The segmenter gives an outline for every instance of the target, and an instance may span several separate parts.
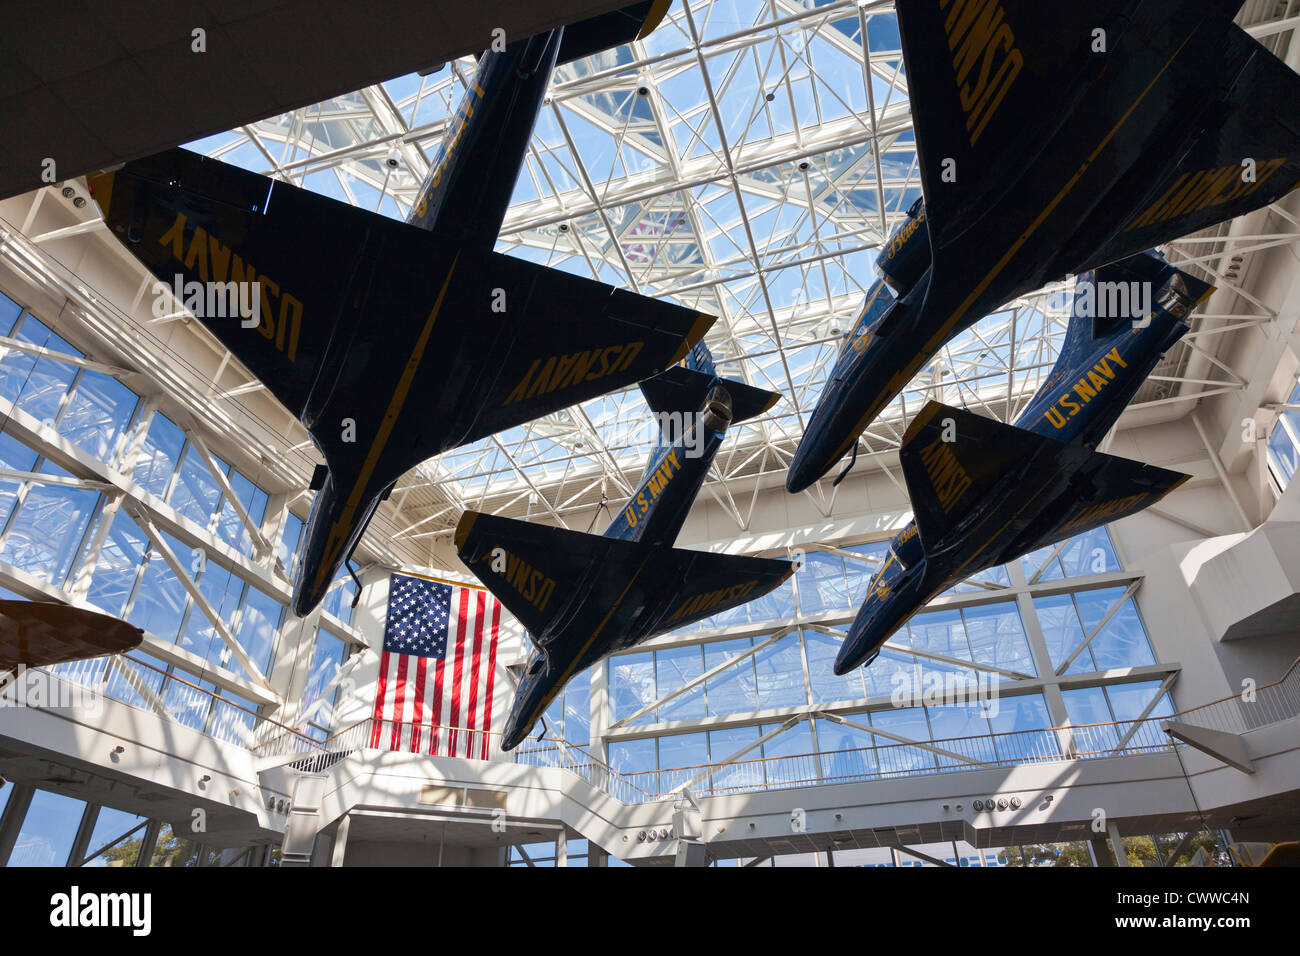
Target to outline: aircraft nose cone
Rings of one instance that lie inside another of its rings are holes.
[[[882,600],[872,592],[857,614],[847,636],[840,648],[833,665],[834,675],[842,676],[862,665],[878,647],[886,641],[894,629],[893,623],[898,615],[892,612],[888,599]]]
[[[514,749],[527,738],[531,727],[521,726],[520,713],[517,707],[512,709],[508,717],[502,732],[501,750],[505,753]]]
[[[794,494],[801,492],[817,481],[820,477],[817,468],[811,465],[811,456],[806,452],[810,443],[806,435],[804,440],[799,444],[787,474],[786,481],[786,488],[789,493]]]

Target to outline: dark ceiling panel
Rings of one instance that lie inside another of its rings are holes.
[[[0,198],[40,187],[44,159],[54,158],[59,181],[343,94],[485,48],[494,28],[504,28],[512,39],[623,7],[629,0],[509,0],[499,3],[466,3],[461,0],[391,0],[379,6],[344,0],[121,0],[109,4],[76,0],[52,0],[39,4],[7,5],[0,29]],[[192,53],[192,29],[206,30],[207,53]]]

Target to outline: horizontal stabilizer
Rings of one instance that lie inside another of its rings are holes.
[[[671,0],[647,0],[610,12],[565,26],[556,63],[565,63],[626,44],[649,35],[659,25],[671,4]]]
[[[594,608],[604,609],[595,620],[608,623],[620,612],[614,626],[634,628],[638,637],[673,630],[756,599],[781,584],[794,570],[788,561],[678,549],[602,537],[467,510],[456,528],[455,543],[461,559],[503,604],[540,646],[550,642],[580,615],[586,620]]]
[[[1022,471],[1020,488],[1039,487],[1066,457],[1086,454],[1086,450],[950,406],[931,401],[912,422],[905,435],[899,454],[922,544],[928,552],[937,549],[946,535],[992,502],[989,496],[1013,469]]]
[[[654,413],[675,412],[697,412],[702,406],[706,395],[715,383],[724,387],[731,397],[732,424],[752,418],[769,410],[780,398],[780,394],[757,388],[736,380],[718,378],[711,374],[692,370],[679,365],[669,369],[659,375],[641,382],[640,386],[648,405]]]

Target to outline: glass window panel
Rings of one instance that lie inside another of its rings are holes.
[[[608,748],[609,761],[611,768],[628,777],[633,785],[651,794],[657,793],[658,787],[655,772],[657,768],[656,741],[652,738],[611,742]]]
[[[172,640],[177,637],[188,598],[184,588],[156,549],[151,549],[129,618],[130,623],[164,640]],[[190,551],[172,537],[161,531],[166,544],[181,561]]]
[[[248,585],[237,639],[252,662],[266,675],[274,647],[275,636],[285,609],[277,600],[254,586]],[[231,663],[237,674],[241,669],[236,661]]]
[[[152,419],[146,437],[134,466],[133,479],[140,487],[157,496],[164,497],[180,457],[185,440],[182,430],[161,414],[155,414]]]
[[[0,464],[7,468],[18,471],[32,471],[38,455],[8,434],[0,433]],[[21,485],[19,481],[0,480],[0,529],[4,526],[17,501],[17,495]]]
[[[1034,597],[1033,603],[1038,622],[1054,669],[1058,669],[1067,656],[1082,642],[1084,635],[1071,594],[1060,594],[1050,596]],[[1067,673],[1085,673],[1095,669],[1089,649],[1084,649],[1073,661]]]
[[[885,646],[881,651],[878,657],[868,666],[862,669],[868,697],[893,697],[897,692],[910,693],[921,686],[919,676],[916,672],[916,658],[906,652]],[[897,640],[900,635],[896,635],[890,640]]]
[[[1076,729],[1074,734],[1078,751],[1085,753],[1097,753],[1114,747],[1118,742],[1118,736],[1111,724],[1112,718],[1103,689],[1098,687],[1063,690],[1063,697],[1070,722]],[[1087,726],[1094,724],[1104,725],[1099,727]]]
[[[53,584],[60,585],[66,576],[101,496],[97,491],[33,482],[9,530],[0,558]],[[67,475],[63,470],[47,462],[40,469],[41,473]]]
[[[215,512],[220,496],[220,488],[213,474],[195,447],[191,445],[186,449],[181,461],[175,484],[171,492],[170,503],[179,513],[206,528]]]
[[[768,785],[780,785],[784,786],[805,785],[817,782],[819,760],[813,756],[812,730],[810,721],[802,719],[763,744],[764,765]],[[761,731],[764,735],[778,728],[778,724],[761,726]]]
[[[816,723],[822,779],[827,782],[840,782],[869,777],[877,773],[878,767],[873,746],[876,739],[867,731],[819,718]],[[864,714],[850,715],[846,718],[858,724],[869,725],[869,718]]]
[[[842,676],[836,676],[833,671],[833,664],[842,642],[828,635],[805,629],[802,633],[808,664],[813,701],[818,703],[861,699],[865,694],[862,667]]]
[[[614,722],[623,720],[656,701],[654,664],[652,651],[634,654],[622,655],[611,658],[609,664],[609,680],[613,702]],[[655,714],[651,710],[635,723],[653,723]]]
[[[205,563],[197,582],[199,590],[228,629],[232,627],[245,584],[224,567],[210,561]],[[229,667],[230,651],[207,615],[194,602],[189,611],[180,642],[181,646],[207,660],[225,667]],[[177,555],[184,562],[185,555]],[[233,668],[238,672],[238,664]]]
[[[569,742],[581,746],[588,745],[590,738],[590,669],[572,677],[564,689],[563,737]]]
[[[734,762],[716,771],[711,778],[711,786],[715,791],[756,789],[764,785],[764,777],[760,750],[754,749],[743,754]],[[719,764],[752,745],[761,737],[758,726],[750,726],[708,731],[710,763]]]
[[[974,662],[1031,676],[1037,676],[1024,627],[1015,601],[1007,601],[964,609],[962,613]],[[995,679],[1006,680],[1011,679],[994,675]]]
[[[58,426],[59,433],[101,461],[109,461],[119,436],[130,420],[138,401],[134,393],[112,377],[90,370],[84,370]]]
[[[1286,487],[1300,466],[1300,450],[1288,431],[1279,423],[1274,429],[1269,439],[1268,447],[1282,486]]]
[[[759,709],[805,705],[807,701],[801,653],[797,634],[791,634],[755,654],[753,658],[757,677],[758,705]]]
[[[356,586],[349,573],[344,572],[341,578],[336,581],[327,593],[322,605],[325,611],[346,624],[351,623],[354,610],[352,602],[356,594]]]
[[[223,500],[219,514],[216,532],[218,538],[247,556],[252,555],[252,539],[230,500]],[[260,527],[263,519],[268,498],[267,494],[238,472],[232,469],[229,480],[232,488],[254,525]]]
[[[300,547],[305,523],[291,512],[286,514],[284,524],[281,533],[282,550],[278,552],[289,579],[293,580],[296,573]]]
[[[64,397],[77,372],[75,368],[47,357],[39,357],[15,350],[7,352],[0,360],[0,396],[14,402],[27,413],[44,422],[52,423],[57,416]],[[17,340],[80,357],[78,352],[33,317],[27,315],[14,336]]]
[[[806,554],[802,567],[795,575],[797,586],[800,613],[807,615],[824,611],[844,609],[849,606],[848,591],[845,579],[843,561],[840,556],[812,551]]]
[[[318,628],[315,639],[314,649],[306,686],[304,690],[302,707],[305,711],[317,701],[327,686],[334,680],[346,657],[346,645],[343,640],[323,629]],[[321,706],[313,717],[316,722],[323,725],[329,725],[331,718],[331,707],[328,703]]]
[[[1032,583],[1035,575],[1052,554],[1057,545],[1051,545],[1031,552],[1021,557],[1020,562],[1026,579]],[[1064,574],[1057,559],[1053,559],[1042,572],[1036,581],[1039,583],[1062,578]]]
[[[989,763],[997,758],[992,740],[987,736],[991,733],[983,702],[971,702],[964,704],[932,706],[926,708],[933,739],[947,741],[940,747],[962,757]],[[964,761],[938,754],[937,759],[940,767],[971,766]]]
[[[1143,711],[1157,693],[1161,685],[1160,681],[1135,683],[1113,684],[1105,688],[1116,721],[1136,721]],[[1169,717],[1173,712],[1166,694],[1153,708],[1147,719]]]
[[[666,735],[658,739],[659,787],[660,792],[666,792],[700,775],[709,761],[707,733],[702,733]]]
[[[1097,670],[1154,664],[1155,660],[1132,598],[1128,598],[1104,625],[1091,642],[1090,647]],[[1124,588],[1110,588],[1094,591],[1077,592],[1075,598],[1083,626],[1088,633],[1096,628],[1124,592]]]
[[[921,612],[913,616],[907,626],[912,648],[959,660],[971,660],[971,652],[968,644],[960,610],[952,608]],[[938,662],[926,661],[924,667],[964,673],[969,669],[958,668]],[[890,639],[900,643],[903,635],[899,633]]]
[[[700,646],[687,646],[660,650],[655,653],[658,697],[663,697],[705,673]],[[707,715],[703,684],[692,693],[681,695],[659,708],[657,719],[663,721],[699,718]]]
[[[120,616],[125,608],[137,575],[138,569],[148,546],[147,538],[128,515],[120,511],[115,516],[102,548],[92,578],[87,598],[94,605],[115,616]]]
[[[1072,577],[1120,571],[1122,569],[1117,558],[1109,534],[1104,526],[1092,530],[1071,540],[1062,552],[1059,559],[1066,576]]]
[[[726,668],[706,681],[706,695],[709,715],[723,715],[752,712],[757,709],[757,687],[752,659],[747,658]],[[740,638],[732,640],[710,643],[703,646],[705,671],[709,671],[749,650],[753,646],[750,638]]]
[[[932,770],[936,767],[934,754],[919,748],[902,745],[888,738],[878,737],[876,741],[878,758],[881,774],[896,774]],[[931,738],[923,708],[905,708],[871,713],[871,726],[917,741],[927,741]]]
[[[109,842],[123,835],[146,819],[143,815],[134,814],[104,806],[99,811],[86,852],[93,853]],[[84,865],[90,868],[133,866],[141,848],[143,837],[143,828],[126,840],[117,843]]]
[[[9,336],[22,310],[20,306],[7,297],[0,293],[0,335]]]
[[[973,574],[956,585],[952,590],[956,593],[965,593],[987,591],[988,589],[974,582],[979,582],[1006,587],[1011,585],[1009,575],[1004,565],[999,565]]]
[[[11,867],[65,867],[86,805],[82,800],[42,790],[36,789],[7,864]]]
[[[789,578],[777,588],[751,602],[747,607],[749,620],[755,622],[789,620],[795,616],[793,592],[793,578]]]

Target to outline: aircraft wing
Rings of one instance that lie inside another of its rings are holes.
[[[468,511],[457,526],[455,541],[460,557],[539,643],[549,627],[552,636],[578,615],[591,612],[593,606],[607,611],[597,622],[600,627],[620,609],[638,609],[637,630],[643,634],[676,629],[753,600],[774,589],[793,573],[793,566],[786,561],[667,548],[609,538]]]
[[[643,0],[625,7],[565,26],[556,63],[565,63],[644,38],[659,25],[671,4],[671,0]]]
[[[199,286],[202,306],[189,310],[292,412],[300,417],[346,305],[345,294],[365,276],[368,263],[363,255],[372,225],[383,221],[351,206],[182,149],[173,149],[125,165],[115,172],[94,174],[86,178],[111,230],[162,284],[184,295],[186,283],[258,283],[259,320],[252,329],[238,316],[230,318],[228,304],[214,301],[209,311],[206,286]],[[157,309],[174,307],[164,297],[155,299]]]
[[[1087,266],[1110,262],[1271,204],[1300,185],[1300,127],[1296,120],[1296,104],[1300,102],[1300,76],[1243,31],[1233,26],[1223,38],[1225,60],[1246,63],[1223,92],[1223,101],[1213,106],[1201,132],[1185,149],[1179,161],[1151,186],[1146,196],[1108,242],[1090,256]]]
[[[977,219],[993,200],[1012,185],[1066,119],[1100,64],[1087,43],[1094,29],[1111,23],[1128,0],[1081,0],[1067,4],[1025,0],[945,0],[941,2],[899,2],[897,12],[927,214],[935,241],[960,231]],[[1079,37],[1078,43],[1061,43],[1060,37]]]
[[[1122,458],[1094,452],[1084,463],[1070,485],[1070,498],[1049,532],[1035,543],[1034,547],[1048,546],[1141,511],[1154,504],[1189,479],[1188,475]]]
[[[976,519],[993,502],[992,495],[1011,473],[1020,475],[1016,485],[1028,506],[1071,458],[1087,453],[1083,449],[959,409],[932,401],[914,418],[903,438],[899,456],[922,544],[930,553],[955,529]]]
[[[294,414],[311,427],[332,397],[347,395],[360,432],[377,433],[390,405],[370,399],[400,379],[404,362],[418,352],[423,360],[406,385],[407,404],[441,419],[404,453],[405,468],[445,450],[652,376],[678,361],[715,320],[707,315],[487,250],[461,249],[434,234],[178,148],[89,178],[109,226],[160,282],[180,290],[182,303]],[[259,318],[245,320],[186,300],[186,289],[209,283],[258,283]],[[344,453],[332,424],[312,431],[327,453]]]

